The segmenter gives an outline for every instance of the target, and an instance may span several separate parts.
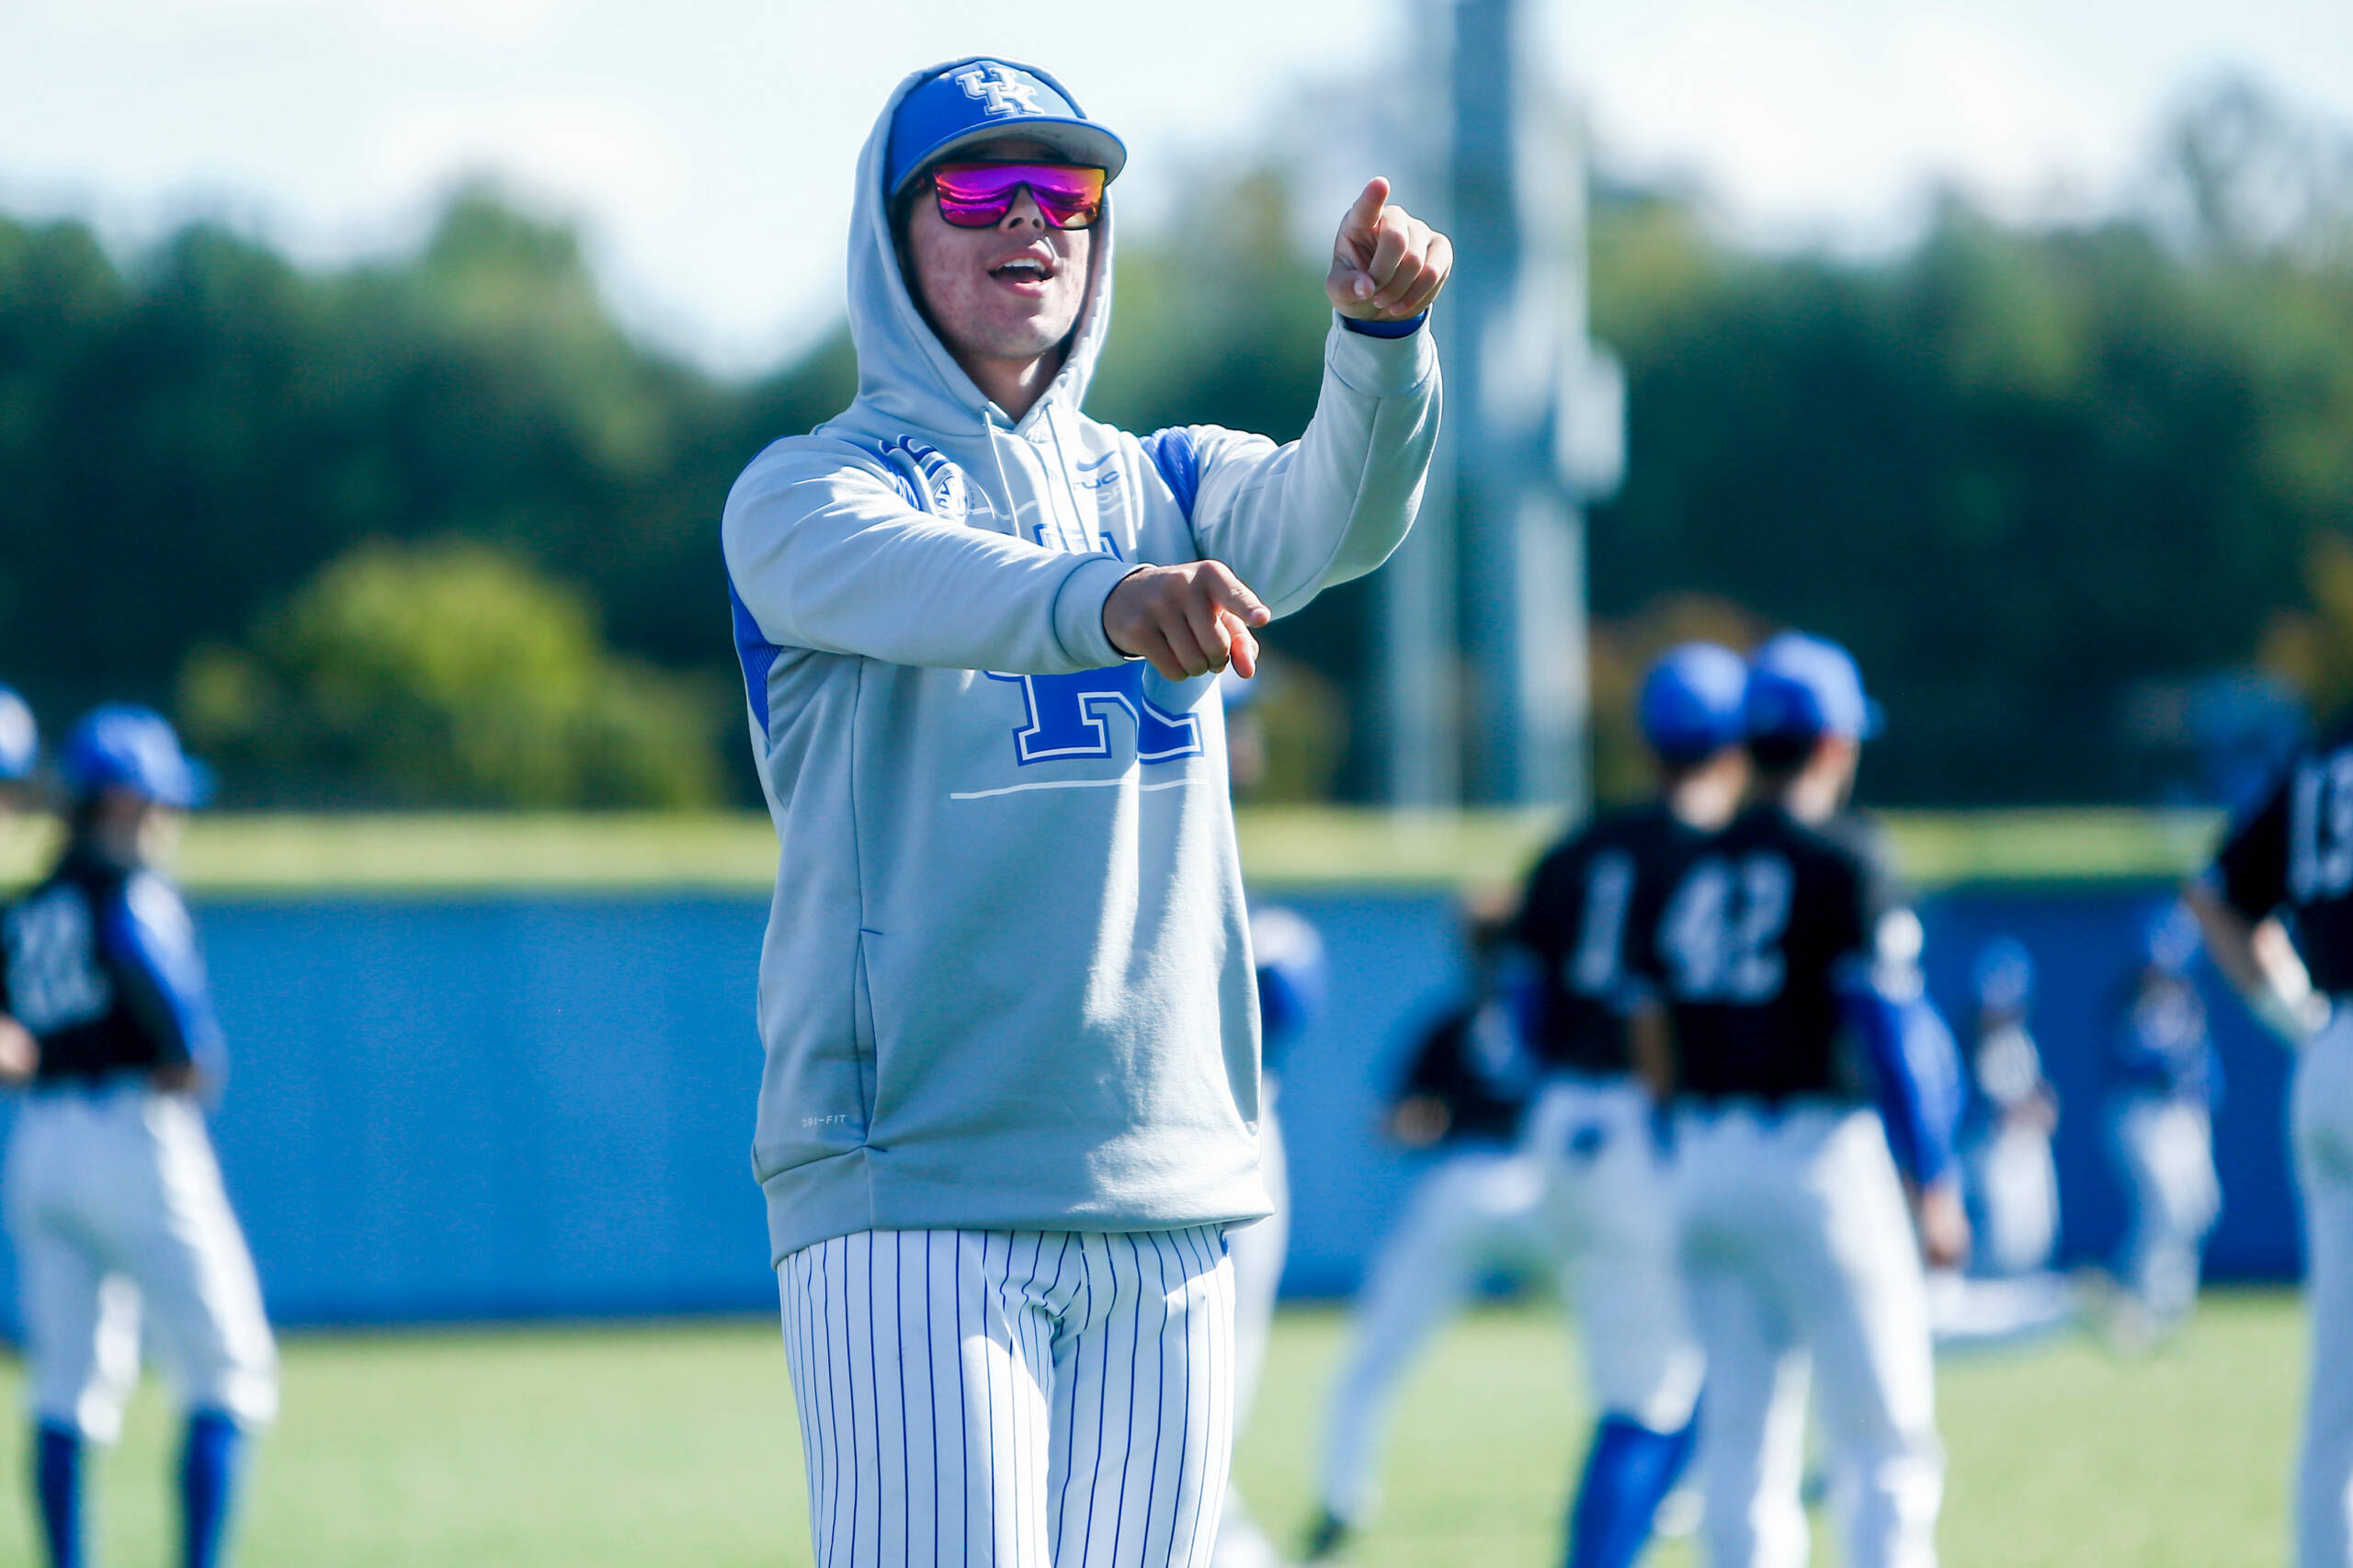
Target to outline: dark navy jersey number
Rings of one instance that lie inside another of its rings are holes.
[[[989,680],[1017,684],[1022,688],[1026,719],[1014,732],[1017,759],[1021,766],[1048,761],[1112,757],[1115,746],[1108,720],[1115,713],[1124,713],[1131,729],[1138,760],[1148,765],[1202,755],[1199,720],[1191,713],[1163,709],[1145,694],[1142,664],[1131,664],[1064,675],[988,675]]]
[[[1625,1019],[1628,1002],[1627,938],[1631,917],[1644,887],[1661,880],[1699,839],[1662,806],[1653,805],[1603,816],[1568,836],[1546,855],[1531,875],[1514,931],[1514,941],[1532,958],[1535,973],[1532,1027],[1534,1047],[1549,1068],[1601,1074],[1622,1073],[1630,1067]]]
[[[112,1074],[193,1062],[218,1074],[222,1045],[191,923],[176,891],[153,871],[126,872],[86,854],[72,853],[48,880],[0,917],[0,1009],[16,1017],[40,1043],[38,1084],[101,1080]]]
[[[2223,898],[2251,922],[2286,911],[2314,985],[2335,995],[2353,992],[2353,720],[2339,723],[2322,744],[2300,756],[2254,812],[2234,826],[2219,852],[2210,877]]]

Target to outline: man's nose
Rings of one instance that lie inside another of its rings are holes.
[[[1016,190],[1013,200],[1000,227],[1008,230],[1017,230],[1027,227],[1043,230],[1049,226],[1029,187],[1024,184]]]

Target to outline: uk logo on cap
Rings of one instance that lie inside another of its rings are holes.
[[[1039,103],[1034,85],[1015,78],[1004,66],[990,62],[953,74],[953,77],[967,96],[983,102],[986,115],[1044,115],[1048,110]]]

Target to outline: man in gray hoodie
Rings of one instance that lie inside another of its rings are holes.
[[[1449,244],[1369,185],[1341,224],[1326,288],[1336,312],[1314,421],[1292,445],[1200,425],[1135,437],[1079,412],[1110,317],[1110,180],[1125,149],[1042,71],[977,58],[915,73],[892,94],[860,156],[847,271],[860,392],[841,416],[762,452],[731,492],[722,529],[756,759],[781,845],[757,1001],[766,1060],[753,1161],[766,1194],[821,1563],[1114,1568],[1203,1563],[1214,1536],[1232,1438],[1232,1290],[1223,1233],[1260,1218],[1258,1022],[1215,677],[1256,667],[1255,628],[1381,564],[1411,526],[1438,421],[1438,375],[1426,315],[1451,265]]]

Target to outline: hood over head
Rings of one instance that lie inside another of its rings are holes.
[[[1036,67],[978,55],[927,67],[903,79],[883,107],[860,153],[847,254],[850,326],[858,365],[859,393],[847,417],[861,426],[860,410],[871,410],[878,431],[978,434],[989,424],[989,402],[931,329],[903,275],[891,232],[889,189],[892,130],[899,106],[909,95],[951,71],[972,64],[1009,65],[1046,84],[1076,111],[1076,102],[1056,79]],[[1023,422],[1056,403],[1075,409],[1084,402],[1110,321],[1113,203],[1107,190],[1101,219],[1094,227],[1086,294],[1058,378]],[[1037,135],[1014,118],[1005,125],[1007,136]],[[960,148],[975,145],[969,137],[960,140]]]

